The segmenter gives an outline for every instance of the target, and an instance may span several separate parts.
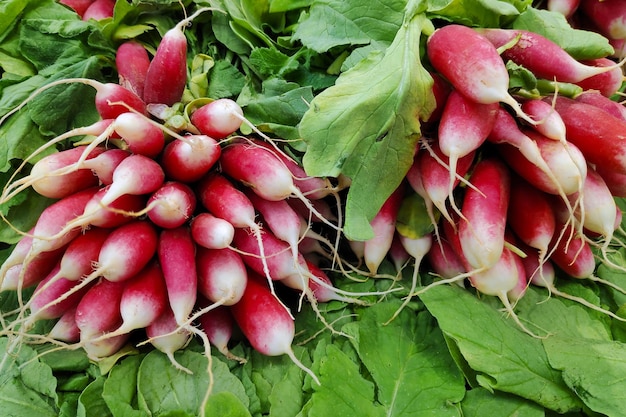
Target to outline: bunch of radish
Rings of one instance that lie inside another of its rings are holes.
[[[426,51],[433,76],[437,108],[429,120],[423,123],[424,132],[403,185],[392,195],[372,222],[376,237],[370,241],[351,245],[373,275],[387,255],[399,266],[413,255],[417,269],[424,258],[430,271],[442,278],[431,285],[467,281],[480,293],[499,297],[515,319],[512,303],[521,297],[529,284],[545,287],[553,294],[569,298],[623,320],[612,313],[558,290],[554,281],[559,270],[568,277],[601,281],[593,275],[598,259],[615,267],[606,255],[611,244],[619,244],[614,234],[620,226],[622,214],[614,198],[626,196],[626,112],[623,106],[609,97],[619,92],[623,79],[621,64],[606,57],[590,62],[578,62],[555,43],[535,33],[510,29],[485,29],[449,24],[438,29],[428,38]],[[505,63],[509,60],[530,70],[537,78],[578,85],[581,92],[572,98],[560,95],[532,98],[511,96]],[[434,230],[421,238],[432,244],[415,253],[408,249],[400,228],[393,228],[402,203],[415,194],[423,199]],[[411,287],[411,294],[416,296],[430,287],[415,290],[415,281]],[[518,322],[526,332],[533,332]]]
[[[323,198],[336,192],[327,179],[307,177],[297,162],[269,141],[235,134],[244,121],[242,109],[231,99],[210,100],[192,112],[188,131],[172,132],[150,113],[152,106],[170,106],[180,101],[186,86],[187,56],[184,28],[203,8],[165,34],[153,58],[136,40],[120,44],[117,57],[119,83],[103,83],[86,79],[68,79],[60,83],[81,82],[96,89],[95,105],[101,120],[60,135],[32,154],[31,159],[58,143],[74,138],[73,146],[38,159],[24,176],[26,162],[17,170],[0,195],[3,204],[31,186],[39,194],[54,199],[0,267],[0,290],[10,291],[32,290],[2,333],[14,336],[13,348],[30,339],[29,331],[39,320],[58,320],[47,337],[65,348],[82,347],[94,361],[112,355],[137,338],[168,354],[177,367],[173,353],[186,345],[194,334],[232,359],[242,360],[228,351],[231,336],[237,327],[254,349],[266,355],[288,355],[317,381],[317,377],[296,358],[291,347],[295,332],[293,307],[298,303],[279,298],[277,288],[315,304],[333,299],[356,301],[336,292],[329,277],[319,266],[313,253],[332,243],[310,229],[311,221],[323,222],[337,231],[341,228],[333,222],[331,207]]]

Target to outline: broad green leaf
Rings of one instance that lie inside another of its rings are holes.
[[[146,417],[149,415],[146,411],[138,409],[137,400],[137,379],[139,367],[144,356],[142,355],[131,355],[122,360],[112,368],[103,386],[102,396],[114,417]]]
[[[544,407],[561,413],[580,409],[581,405],[580,401],[563,381],[560,372],[552,368],[540,339],[534,338],[520,330],[512,319],[506,319],[503,314],[484,301],[467,291],[457,287],[440,285],[431,288],[420,295],[427,308],[436,318],[441,329],[448,338],[456,343],[459,351],[473,370],[477,372],[477,380],[484,388],[510,393],[538,403]]]
[[[434,218],[432,221],[428,212],[429,209],[424,199],[416,193],[411,193],[403,199],[398,214],[396,222],[396,230],[402,235],[413,239],[425,236],[428,233],[432,232],[435,224],[440,216],[439,211],[431,213]]]
[[[385,324],[400,306],[400,301],[391,299],[386,302],[377,304],[363,310],[359,320],[344,326],[343,330],[352,336],[351,341],[376,385],[377,398],[386,410],[385,416],[460,416],[455,404],[461,401],[465,393],[465,384],[461,374],[450,356],[444,353],[446,349],[445,342],[439,330],[435,328],[431,316],[427,313],[416,315],[414,311],[406,308],[391,323]]]
[[[335,177],[342,173],[352,180],[346,201],[345,235],[352,240],[365,240],[373,236],[370,222],[385,201],[401,182],[412,163],[416,144],[420,133],[420,118],[425,119],[434,107],[434,98],[432,94],[432,79],[420,62],[420,41],[422,32],[431,30],[431,23],[424,15],[412,11],[407,13],[406,19],[389,48],[384,53],[374,55],[339,76],[335,85],[325,90],[314,98],[309,109],[304,115],[300,125],[300,132],[308,147],[303,159],[303,165],[309,175]]]
[[[626,401],[626,382],[624,376],[626,372],[626,347],[623,343],[611,341],[602,341],[579,338],[549,337],[543,341],[550,363],[555,368],[561,370],[563,379],[567,384],[591,410],[609,416],[617,416],[623,414]]]
[[[509,417],[543,417],[545,414],[544,409],[522,398],[507,394],[496,392],[490,392],[486,389],[482,388],[477,388],[468,391],[461,404],[464,417],[481,417],[488,416]]]
[[[311,5],[308,16],[298,26],[293,36],[294,40],[299,40],[306,46],[318,52],[325,52],[334,47],[340,46],[376,44],[377,49],[384,49],[393,39],[403,20],[403,11],[407,1],[403,0],[382,1],[370,2],[366,8],[359,0],[314,0]]]
[[[77,417],[89,417],[93,416],[104,417],[114,417],[108,408],[106,403],[102,397],[102,393],[106,377],[102,376],[97,378],[83,391],[79,397]]]
[[[469,26],[490,27],[501,27],[511,22],[526,8],[531,4],[531,1],[525,0],[514,0],[510,1],[502,0],[429,0],[428,14],[434,18],[440,18]]]
[[[177,352],[174,357],[182,366],[195,371],[191,375],[180,371],[172,365],[167,356],[158,350],[154,350],[147,354],[140,366],[137,381],[140,408],[154,415],[175,411],[183,411],[192,415],[196,415],[209,386],[208,361],[205,355],[188,350]],[[229,370],[226,364],[217,358],[212,358],[212,371],[214,382],[211,393],[218,393],[224,391],[232,392],[247,408],[248,400],[243,385]]]
[[[233,417],[251,417],[251,413],[247,409],[238,397],[233,393],[226,391],[222,391],[211,396],[205,409],[206,416]]]
[[[384,409],[375,400],[375,386],[372,382],[367,380],[361,375],[358,364],[353,361],[350,357],[340,350],[336,344],[326,345],[325,350],[316,367],[321,385],[313,384],[314,391],[309,403],[305,405],[305,412],[302,416],[313,417],[344,416],[375,417],[381,417],[385,416]]]
[[[605,37],[595,32],[577,29],[574,29],[568,22],[562,14],[534,8],[528,8],[514,21],[513,26],[516,29],[528,30],[542,35],[556,43],[576,59],[581,60],[598,58],[610,55],[614,52],[613,48]]]

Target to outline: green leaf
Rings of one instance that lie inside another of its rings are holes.
[[[296,29],[293,38],[300,41],[307,47],[321,53],[338,46],[376,44],[376,49],[383,49],[391,43],[402,22],[406,0],[396,0],[381,2],[372,2],[366,7],[358,0],[314,0],[311,5],[307,18],[300,23]]]
[[[579,60],[593,59],[603,57],[610,55],[614,52],[613,48],[605,37],[596,32],[577,29],[572,28],[563,15],[557,12],[553,12],[529,7],[514,21],[513,28],[517,29],[528,30],[542,35],[556,43],[572,56]]]
[[[436,318],[441,329],[448,338],[456,343],[460,352],[471,368],[477,372],[477,380],[484,387],[490,390],[497,390],[517,395],[540,404],[544,407],[561,413],[580,409],[581,405],[580,401],[563,381],[560,373],[551,367],[540,339],[533,338],[519,329],[512,319],[505,320],[503,314],[484,301],[479,299],[466,290],[453,286],[438,285],[425,291],[420,297],[428,309]],[[472,325],[467,325],[470,318]]]
[[[419,195],[413,192],[406,196],[403,200],[400,206],[396,221],[396,230],[402,235],[413,239],[422,237],[434,230],[434,225],[429,216],[427,206],[425,200]],[[435,223],[440,216],[440,212],[432,213],[435,217]]]
[[[528,0],[433,0],[429,1],[428,14],[434,18],[440,18],[469,26],[490,27],[501,27],[512,22],[519,14],[529,6],[532,2]]]
[[[320,385],[313,384],[314,391],[309,402],[305,407],[307,417],[349,416],[372,417],[381,417],[385,415],[383,407],[376,403],[373,383],[367,380],[361,375],[358,365],[345,353],[341,351],[337,345],[326,345],[324,353],[317,364],[318,374]]]
[[[543,341],[550,363],[554,367],[562,371],[563,379],[567,384],[591,410],[610,416],[615,416],[623,414],[623,409],[626,399],[626,386],[624,378],[626,371],[626,347],[623,343],[611,341],[601,341],[579,338],[549,337]]]
[[[205,410],[206,416],[235,417],[247,417],[251,415],[245,406],[235,394],[227,391],[224,391],[214,394],[210,397]]]
[[[445,354],[445,342],[439,330],[435,328],[431,316],[426,313],[417,315],[409,309],[405,309],[391,323],[385,324],[401,304],[397,299],[390,299],[384,303],[380,303],[364,309],[359,320],[344,326],[343,330],[352,336],[351,341],[376,385],[378,401],[384,406],[386,416],[459,416],[458,408],[454,404],[461,401],[465,393],[464,379],[450,356]]]
[[[335,177],[342,173],[352,180],[346,202],[345,236],[354,240],[365,240],[373,236],[370,222],[385,201],[401,182],[412,163],[415,148],[420,132],[419,118],[425,119],[434,107],[434,98],[432,94],[432,79],[420,62],[420,40],[422,31],[431,29],[430,21],[422,14],[409,15],[390,46],[384,54],[375,54],[339,76],[335,85],[325,90],[313,99],[309,110],[304,114],[300,126],[300,134],[308,145],[302,164],[309,175]]]
[[[138,409],[137,400],[137,380],[139,368],[144,355],[131,355],[122,360],[112,368],[104,384],[102,396],[114,417],[146,417],[150,415],[146,411]]]
[[[525,399],[511,395],[498,392],[490,392],[486,389],[482,388],[477,388],[468,391],[461,404],[464,417],[480,417],[489,416],[510,417],[544,417],[545,413],[543,409],[537,405],[527,401]]]
[[[107,417],[113,417],[102,396],[103,389],[106,377],[102,376],[97,378],[91,383],[87,387],[81,394],[79,398],[77,417],[88,417],[92,416]]]

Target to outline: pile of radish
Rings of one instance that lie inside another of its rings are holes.
[[[112,355],[136,336],[167,354],[178,367],[173,354],[196,336],[234,360],[242,360],[228,351],[231,336],[237,327],[255,350],[267,355],[287,355],[316,381],[317,377],[296,358],[291,347],[294,336],[294,304],[280,298],[277,285],[312,304],[333,300],[360,302],[352,294],[336,290],[318,260],[322,259],[342,273],[353,271],[376,277],[383,262],[392,261],[400,271],[412,258],[414,268],[405,303],[429,287],[418,288],[418,271],[430,271],[438,277],[432,285],[469,282],[479,293],[499,297],[515,318],[513,304],[530,284],[546,287],[553,293],[601,309],[556,289],[557,270],[573,278],[593,279],[598,253],[604,261],[622,217],[613,197],[626,197],[626,109],[609,98],[620,90],[623,79],[621,64],[608,58],[578,63],[557,45],[535,33],[504,29],[475,29],[451,23],[438,29],[428,39],[426,52],[433,79],[437,109],[423,125],[423,134],[404,183],[389,198],[372,221],[375,237],[365,242],[350,242],[352,264],[340,256],[341,211],[331,209],[342,195],[336,181],[308,176],[297,162],[260,131],[247,137],[236,134],[245,120],[242,109],[230,99],[211,100],[191,111],[186,129],[173,132],[156,116],[160,109],[180,102],[187,82],[187,40],[183,30],[203,8],[166,33],[153,57],[135,40],[120,44],[117,57],[119,84],[72,78],[53,84],[84,83],[96,89],[95,105],[102,119],[89,126],[77,128],[55,138],[32,155],[33,159],[58,144],[72,142],[74,146],[38,159],[26,175],[27,159],[2,191],[0,203],[6,203],[28,187],[56,201],[43,212],[35,226],[25,234],[0,269],[0,290],[32,293],[2,332],[13,337],[14,347],[37,336],[28,333],[39,320],[58,320],[46,338],[65,348],[83,348],[94,361]],[[523,66],[540,78],[579,85],[582,92],[574,97],[554,96],[530,99],[511,95],[505,62],[509,60]],[[395,221],[404,204],[412,204],[416,197],[424,202],[433,228],[423,235],[402,234]]]

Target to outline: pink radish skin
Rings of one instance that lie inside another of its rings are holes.
[[[31,259],[42,252],[54,250],[66,245],[73,239],[80,234],[80,228],[73,228],[58,236],[59,232],[66,229],[66,225],[83,212],[86,205],[97,192],[97,187],[94,187],[72,194],[54,203],[43,210],[33,230],[33,239],[30,252],[27,259]]]
[[[559,141],[549,139],[542,135],[530,130],[526,130],[522,133],[531,138],[539,149],[540,155],[547,167],[540,168],[536,163],[537,159],[531,161],[523,155],[521,151],[508,144],[502,144],[498,146],[498,152],[510,168],[537,188],[547,193],[558,195],[569,194],[579,191],[586,175],[587,164],[584,156],[577,146],[569,142],[565,145]]]
[[[74,308],[80,300],[89,287],[84,287],[79,291],[73,292],[70,296],[63,298],[64,294],[69,292],[79,283],[74,280],[69,280],[59,274],[60,267],[58,264],[38,285],[29,301],[29,305],[31,313],[24,325],[26,329],[31,327],[36,321],[40,320],[55,319],[61,317],[66,310]]]
[[[280,280],[288,278],[292,276],[297,276],[304,279],[308,272],[304,258],[300,253],[295,264],[289,244],[279,239],[269,231],[264,231],[261,235],[262,246],[264,249],[264,256],[260,251],[260,245],[257,239],[249,229],[239,228],[235,230],[233,242],[233,246],[242,252],[242,259],[249,268],[260,274],[265,274],[263,260],[265,260],[271,279],[276,280]],[[300,289],[305,289],[305,286]]]
[[[34,230],[34,226],[18,241],[11,252],[8,256],[4,261],[0,267],[0,282],[2,282],[6,273],[9,268],[22,264],[27,257],[31,249],[33,239],[32,234]]]
[[[65,311],[55,324],[48,334],[51,339],[70,343],[74,343],[80,341],[80,329],[77,327],[75,317],[76,307]]]
[[[375,275],[382,262],[385,258],[391,246],[394,236],[397,216],[400,205],[404,196],[404,187],[400,186],[394,191],[381,207],[379,211],[371,221],[370,223],[374,232],[374,237],[364,242],[364,249],[363,258],[366,266],[371,274]]]
[[[127,150],[132,153],[146,156],[150,158],[154,158],[161,153],[165,145],[165,136],[163,131],[158,127],[146,120],[145,116],[132,112],[125,112],[116,117],[114,123],[115,131],[121,138],[125,142]]]
[[[588,162],[616,172],[626,174],[626,121],[614,117],[602,110],[594,106],[563,97],[558,97],[556,101],[556,110],[564,121],[567,131],[567,139],[579,148]]]
[[[563,238],[556,239],[560,232],[566,226],[562,223],[557,223],[557,232],[551,244],[554,249],[550,256],[550,260],[565,273],[574,278],[589,278],[595,270],[596,263],[594,255],[588,242],[582,237],[574,235],[571,239],[569,237],[572,233],[572,225],[567,226]]]
[[[117,48],[115,61],[119,79],[119,84],[143,98],[144,85],[146,76],[150,63],[150,59],[146,49],[143,45],[136,41],[125,41]]]
[[[46,156],[33,165],[30,176],[37,179],[32,184],[33,189],[41,195],[54,199],[59,199],[79,191],[98,185],[98,179],[89,169],[78,169],[63,175],[49,175],[47,174],[59,169],[66,167],[76,162],[82,155],[85,150],[86,146],[80,146]],[[106,150],[104,148],[98,147],[87,155],[87,161],[97,156]]]
[[[581,0],[580,8],[585,14],[599,29],[605,36],[614,39],[626,39],[626,6],[622,1],[616,0]]]
[[[148,200],[147,206],[149,209],[147,214],[151,221],[159,227],[169,229],[181,226],[189,220],[195,210],[197,202],[195,194],[191,187],[183,183],[175,181],[167,181],[159,189],[152,194]]]
[[[514,288],[508,291],[506,295],[509,300],[513,302],[516,302],[522,298],[526,292],[528,287],[528,280],[526,274],[526,270],[524,265],[522,261],[522,257],[517,255],[518,254],[513,254],[514,261],[516,265],[517,269],[517,276],[516,274],[518,280]]]
[[[196,260],[198,273],[198,291],[205,297],[213,303],[220,305],[232,305],[239,302],[245,290],[248,280],[247,270],[241,255],[234,251],[228,248],[222,249],[213,249],[199,248],[196,256]]]
[[[66,5],[72,9],[82,18],[82,17],[87,9],[93,2],[95,0],[59,0],[59,3]]]
[[[570,56],[562,47],[545,37],[533,32],[521,30],[494,28],[480,28],[475,31],[489,40],[496,49],[519,38],[515,44],[502,52],[502,59],[509,60],[530,70],[536,77],[563,82],[575,83],[601,73],[610,71],[615,67],[597,67],[583,64]]]
[[[592,66],[605,67],[611,66],[614,68],[611,71],[596,75],[575,83],[586,91],[591,90],[595,90],[606,97],[610,97],[615,94],[620,90],[624,78],[623,69],[620,67],[615,67],[615,62],[608,58],[600,58],[592,60],[582,61],[583,64]]]
[[[93,269],[93,263],[97,261],[101,249],[104,242],[110,233],[110,230],[99,228],[91,228],[78,236],[69,243],[60,260],[60,265],[57,276],[62,277],[68,280],[76,281],[80,280],[83,276],[89,275]]]
[[[167,355],[173,365],[178,369],[187,373],[192,373],[190,370],[184,367],[177,362],[174,356],[175,352],[185,347],[191,339],[191,334],[188,330],[179,328],[179,325],[171,309],[167,305],[162,314],[146,327],[146,334],[154,347]]]
[[[205,135],[190,135],[185,137],[185,140],[175,139],[166,145],[161,158],[161,164],[168,179],[189,183],[200,180],[217,162],[221,155],[221,148],[215,139]]]
[[[566,128],[560,116],[552,107],[549,103],[538,99],[524,101],[522,105],[522,110],[531,117],[540,122],[532,127],[534,129],[543,135],[548,138],[565,142],[566,140]]]
[[[231,223],[223,219],[216,217],[209,213],[203,212],[194,217],[190,224],[192,237],[195,243],[208,249],[223,249],[230,246],[234,236],[235,228]]]
[[[206,310],[198,319],[201,328],[206,334],[211,344],[221,353],[227,358],[232,360],[236,360],[242,363],[246,362],[246,358],[241,358],[231,353],[227,347],[233,335],[234,324],[234,320],[229,308],[225,306],[218,306],[209,310],[210,302],[205,300],[199,306],[202,310]]]
[[[605,170],[600,167],[597,167],[596,170],[601,176],[613,196],[618,197],[626,197],[626,174],[616,173],[609,170]]]
[[[155,228],[149,221],[137,220],[121,226],[113,230],[103,244],[98,258],[97,267],[84,281],[96,277],[101,276],[110,281],[126,281],[141,271],[155,255],[157,247],[157,232]]]
[[[443,110],[438,130],[438,146],[442,153],[448,157],[449,193],[450,197],[457,179],[456,176],[458,160],[477,150],[486,140],[495,123],[497,112],[500,107],[499,103],[490,103],[484,104],[473,101],[454,89],[450,94]]]
[[[113,180],[113,173],[121,161],[131,154],[127,151],[117,148],[113,148],[105,151],[96,157],[89,159],[82,163],[82,168],[91,170],[93,173],[99,180],[102,185],[110,185]]]
[[[435,273],[444,279],[451,279],[467,272],[462,262],[447,240],[440,238],[439,242],[436,242],[426,256],[426,259]]]
[[[462,210],[462,218],[459,223],[459,238],[464,256],[471,267],[480,270],[484,270],[492,267],[498,263],[504,247],[504,237],[510,192],[510,174],[507,167],[498,159],[482,159],[478,164],[476,164],[470,177],[470,181],[476,189],[468,188],[464,196]]]
[[[396,233],[392,241],[391,247],[389,248],[388,255],[394,266],[396,271],[400,272],[408,262],[412,258],[405,249],[399,239],[399,235],[400,234]]]
[[[0,291],[7,291],[18,290],[30,287],[37,284],[48,275],[58,262],[65,250],[66,246],[61,247],[50,251],[39,252],[32,260],[25,259],[23,263],[19,263],[8,268],[1,277],[2,281],[0,287]]]
[[[504,63],[497,50],[492,43],[473,29],[462,25],[450,24],[436,30],[430,36],[427,41],[427,52],[430,62],[435,69],[452,84],[455,89],[469,99],[481,104],[491,104],[500,102],[510,105],[518,115],[528,121],[533,122],[521,110],[519,104],[508,92],[509,82],[509,76]],[[463,38],[463,42],[458,41]]]
[[[85,21],[92,19],[99,20],[112,17],[115,4],[115,0],[95,0],[86,10],[81,18]]]
[[[265,285],[260,280],[250,279],[241,301],[230,307],[233,316],[240,329],[255,350],[264,355],[275,356],[287,354],[296,365],[309,374],[319,386],[319,381],[313,372],[303,365],[293,352],[291,345],[295,336],[295,324],[288,312]]]
[[[198,284],[196,262],[196,248],[188,228],[182,226],[177,228],[162,230],[159,235],[157,252],[166,286],[169,303],[178,324],[182,325],[189,317],[196,301]]]
[[[574,98],[576,101],[592,105],[597,107],[605,111],[613,116],[626,121],[626,107],[618,102],[614,101],[597,91],[585,91]]]
[[[432,92],[435,98],[436,105],[435,108],[426,121],[426,125],[434,124],[439,122],[442,113],[449,95],[452,89],[449,83],[445,80],[437,73],[431,71],[430,75],[433,79],[433,83]]]
[[[509,207],[507,215],[508,225],[518,238],[527,245],[540,251],[545,255],[554,236],[556,229],[556,221],[552,205],[552,200],[547,195],[530,184],[518,176],[513,176],[511,186]]]
[[[216,139],[222,139],[227,137],[237,131],[241,126],[243,119],[243,112],[240,106],[232,100],[227,98],[223,98],[212,101],[193,111],[190,118],[192,124],[202,133]]]
[[[555,12],[561,14],[568,19],[577,11],[581,0],[548,0],[546,4],[547,10]]]
[[[360,300],[344,296],[335,291],[333,283],[329,276],[319,267],[311,261],[307,260],[306,263],[308,269],[311,275],[311,279],[308,280],[308,284],[316,302],[329,302],[334,300],[349,303],[363,304]]]

